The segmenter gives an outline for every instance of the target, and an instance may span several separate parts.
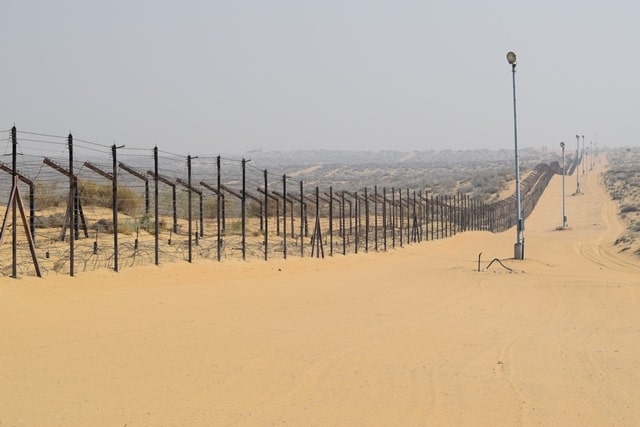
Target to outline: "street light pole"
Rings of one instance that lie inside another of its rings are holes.
[[[582,156],[581,160],[583,171],[583,175],[587,174],[586,173],[585,165],[586,161],[585,154],[585,148],[584,135],[581,135],[582,139]]]
[[[516,100],[516,85],[515,81],[516,55],[514,52],[510,51],[506,54],[509,65],[510,63],[512,67],[513,104],[514,120],[514,134],[515,156],[516,191],[516,209],[517,221],[516,225],[517,229],[517,239],[514,248],[514,258],[518,260],[524,259],[524,240],[522,235],[524,228],[524,223],[521,210],[521,192],[519,160],[519,156],[517,136],[517,123]]]
[[[580,184],[579,179],[580,169],[580,165],[581,157],[580,159],[579,141],[580,135],[576,135],[577,146],[576,151],[576,168],[575,166],[576,174],[576,181],[577,185],[576,190],[576,195],[581,194]]]
[[[562,228],[567,228],[568,225],[567,220],[565,205],[565,177],[566,173],[565,164],[565,143],[561,141],[560,145],[562,149],[562,205],[563,223]]]

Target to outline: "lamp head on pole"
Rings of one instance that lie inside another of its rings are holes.
[[[506,56],[508,62],[515,68],[516,64],[516,55],[513,51],[509,51]]]
[[[560,142],[560,145],[563,150],[565,146],[565,143],[564,142]]]

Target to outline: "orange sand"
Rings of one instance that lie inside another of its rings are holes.
[[[601,189],[597,174],[581,177],[584,195],[566,198],[570,230],[554,231],[561,223],[561,176],[555,177],[526,226],[526,260],[512,261],[515,230],[503,234],[465,233],[446,240],[412,245],[391,252],[316,260],[181,263],[127,269],[117,274],[106,270],[69,277],[2,279],[0,287],[0,426],[6,426],[299,425],[488,425],[636,425],[640,416],[640,263],[637,258],[617,254],[611,243],[624,228],[616,216],[616,206]],[[477,255],[482,251],[483,267],[493,258],[502,258],[513,274],[494,264],[489,271],[477,272]],[[574,189],[567,179],[567,195]]]

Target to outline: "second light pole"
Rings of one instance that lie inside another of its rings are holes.
[[[562,228],[567,228],[568,226],[566,213],[565,202],[565,177],[566,173],[565,164],[565,143],[561,141],[560,145],[562,149],[562,205],[563,223]]]
[[[516,54],[510,50],[506,56],[509,64],[512,66],[513,102],[515,156],[516,191],[516,209],[517,221],[516,225],[517,229],[517,239],[514,245],[514,258],[518,260],[524,259],[524,241],[523,237],[524,223],[521,210],[521,199],[519,158],[517,134],[516,92],[515,76],[516,62]]]
[[[577,195],[581,194],[580,182],[579,180],[581,161],[580,150],[579,143],[580,135],[576,135],[577,146],[576,147],[576,160],[575,164],[576,164],[575,168],[576,174],[576,190],[575,195]]]

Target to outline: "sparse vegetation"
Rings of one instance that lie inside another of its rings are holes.
[[[108,208],[112,207],[112,186],[109,184],[101,184],[90,181],[80,181],[78,185],[78,189],[82,202],[84,205]],[[118,211],[131,215],[135,215],[141,210],[142,202],[138,196],[131,190],[126,187],[119,186],[118,191]]]
[[[640,148],[625,148],[609,152],[609,160],[610,168],[603,176],[604,183],[613,200],[619,202],[619,214],[627,226],[627,231],[615,241],[615,245],[619,247],[621,252],[631,251],[640,256]]]

